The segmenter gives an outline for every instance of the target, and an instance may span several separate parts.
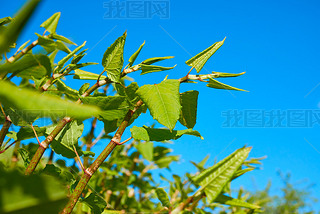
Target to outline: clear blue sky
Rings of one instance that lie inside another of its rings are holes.
[[[109,45],[127,29],[128,35],[125,50],[126,61],[145,39],[146,43],[138,61],[157,56],[176,56],[172,60],[162,63],[162,65],[177,65],[176,69],[166,72],[141,76],[137,74],[130,75],[141,85],[160,82],[167,74],[171,78],[178,78],[186,74],[188,67],[184,62],[213,43],[227,37],[224,45],[208,62],[205,67],[209,71],[229,72],[236,73],[246,71],[246,75],[236,78],[219,80],[231,85],[249,90],[250,92],[239,92],[209,89],[202,84],[195,85],[182,85],[182,91],[194,89],[200,90],[198,116],[198,122],[195,128],[205,137],[203,141],[190,137],[183,137],[171,146],[175,153],[181,155],[182,161],[174,165],[173,172],[181,175],[187,171],[195,171],[189,160],[199,161],[209,153],[211,157],[208,166],[213,164],[215,157],[220,160],[236,149],[246,145],[254,146],[250,157],[269,156],[264,162],[263,169],[246,175],[236,181],[234,187],[244,186],[250,189],[263,188],[269,179],[273,179],[275,186],[274,191],[277,193],[280,183],[275,171],[291,172],[294,181],[307,178],[309,183],[314,183],[313,193],[320,200],[319,171],[320,151],[319,121],[310,126],[304,127],[253,127],[223,128],[225,118],[220,114],[227,110],[237,110],[241,112],[248,110],[269,113],[273,110],[279,110],[283,113],[293,113],[288,119],[303,122],[310,118],[314,120],[320,117],[319,111],[320,93],[320,68],[319,61],[320,39],[320,25],[319,1],[288,0],[284,1],[247,0],[243,1],[191,1],[171,0],[168,8],[169,18],[162,19],[156,14],[149,19],[126,19],[104,18],[109,9],[103,7],[103,1],[58,1],[43,1],[18,43],[35,38],[34,32],[44,32],[38,26],[52,14],[59,11],[62,13],[57,32],[71,39],[79,45],[85,40],[90,51],[83,61],[101,62],[102,55]],[[14,14],[24,1],[16,0],[14,5],[9,1],[2,2],[0,13],[2,17]],[[102,71],[102,65],[89,67],[88,71],[99,73]],[[136,122],[141,126],[146,120],[151,121],[148,114]],[[81,87],[82,81],[71,81],[75,88]],[[309,117],[300,113],[315,113]],[[284,123],[289,123],[287,118]]]

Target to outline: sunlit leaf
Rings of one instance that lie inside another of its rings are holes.
[[[256,205],[248,203],[239,199],[237,199],[221,194],[215,199],[215,201],[214,202],[227,205],[238,207],[242,207],[252,209],[259,209],[260,207]]]
[[[141,64],[140,63],[141,71],[142,69],[141,75],[154,72],[159,72],[161,71],[173,69],[176,66],[170,67],[165,67],[153,65]]]
[[[104,67],[108,77],[110,78],[110,80],[117,83],[120,82],[121,70],[122,69],[124,60],[123,59],[123,54],[126,37],[127,33],[125,32],[122,36],[117,39],[106,51],[103,56],[102,60],[102,64]]]
[[[197,103],[199,92],[197,91],[188,91],[180,94],[181,100],[181,105],[182,107],[180,116],[179,120],[181,124],[188,128],[192,128],[194,127],[196,123],[197,113]]]
[[[58,12],[54,14],[48,19],[40,25],[40,27],[44,27],[47,31],[51,33],[55,33],[61,13],[59,12]]]
[[[4,81],[0,81],[0,102],[4,105],[12,107],[19,110],[23,111],[30,116],[36,116],[45,117],[53,114],[57,117],[68,116],[81,119],[85,119],[99,114],[100,110],[96,107],[84,105],[80,105],[70,102],[61,99],[54,96],[47,95],[41,94],[35,91],[27,89],[21,89],[9,83]],[[10,93],[7,92],[10,91]]]
[[[146,127],[137,127],[135,126],[130,129],[132,136],[135,140],[154,141],[159,141],[174,140],[178,139],[183,135],[191,135],[202,138],[202,137],[198,131],[195,131],[191,129],[183,130],[175,130],[171,131],[167,129],[158,129]]]
[[[136,145],[136,147],[137,149],[145,159],[149,161],[153,161],[153,143],[151,142],[146,142],[142,143],[142,142]]]
[[[77,70],[76,68],[75,73],[73,77],[74,79],[91,80],[97,80],[99,77],[99,75],[94,73],[89,72],[78,69]],[[102,75],[100,76],[100,80],[104,79],[107,77]]]
[[[179,90],[180,82],[177,80],[166,80],[158,84],[152,85],[145,85],[141,87],[137,90],[137,93],[145,104],[146,104],[153,118],[163,125],[167,127],[172,131],[176,123],[179,118],[181,108],[180,101],[180,97]]]
[[[129,63],[128,67],[131,67],[135,61],[141,51],[141,50],[145,44],[145,40],[143,43],[144,44],[141,44],[137,51],[130,57],[128,61],[129,61]]]
[[[168,56],[164,57],[155,57],[144,60],[141,64],[150,65],[157,62],[167,59],[175,58],[173,57],[175,56]]]
[[[164,207],[168,207],[168,209],[171,205],[170,204],[169,198],[167,194],[163,188],[157,188],[156,190],[156,194],[161,203]]]
[[[231,90],[246,91],[246,90],[241,89],[230,86],[220,82],[212,78],[209,78],[209,84],[208,82],[207,87],[209,87],[219,89]]]
[[[251,150],[251,147],[246,147],[239,149],[224,159],[213,166],[201,172],[200,174],[193,178],[193,181],[202,187],[196,192],[204,191],[207,197],[208,203],[212,203],[221,192],[226,184],[231,180],[234,174],[243,163]]]
[[[214,44],[200,53],[190,59],[186,61],[186,64],[190,66],[195,68],[197,72],[200,72],[203,67],[208,60],[223,44],[225,40],[225,37],[222,41],[214,43]]]

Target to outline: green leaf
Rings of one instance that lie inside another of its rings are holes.
[[[72,158],[76,156],[73,146],[75,146],[78,144],[78,140],[82,134],[84,126],[81,122],[73,120],[65,126],[59,134],[55,137],[53,142],[50,144],[53,150],[58,154],[60,154],[68,158]],[[46,133],[48,135],[54,130],[56,126],[52,126],[47,128]],[[80,151],[79,155],[83,154]]]
[[[75,53],[76,53],[85,46],[86,42],[83,43],[83,44],[76,48],[70,53],[58,62],[58,68],[59,66],[58,70],[62,68],[67,61],[75,55]]]
[[[72,52],[71,51],[64,43],[60,41],[56,41],[55,44],[58,50],[64,51],[64,52],[68,54]]]
[[[145,104],[146,104],[153,118],[163,125],[167,127],[172,131],[176,123],[179,118],[181,108],[180,101],[180,97],[179,90],[180,82],[177,80],[165,80],[159,84],[151,85],[145,85],[141,87],[137,90],[137,93]]]
[[[145,159],[149,161],[153,161],[153,143],[151,142],[145,142],[143,143],[141,142],[135,146],[137,149]]]
[[[79,90],[79,94],[81,95],[87,91],[90,87],[90,84],[88,83],[86,83],[82,85]]]
[[[13,171],[7,172],[0,168],[0,195],[6,197],[1,197],[0,201],[1,207],[1,213],[6,214],[17,213],[49,214],[54,214],[59,212],[63,207],[67,201],[67,197],[65,189],[58,180],[51,176],[37,175],[38,174],[27,176],[23,175],[17,171]]]
[[[38,44],[44,48],[47,52],[47,53],[51,53],[52,52],[55,50],[57,46],[56,45],[54,40],[53,42],[53,39],[46,37],[36,33],[36,34],[38,37]]]
[[[0,66],[0,73],[12,73],[17,76],[20,77],[24,78],[31,79],[32,77],[36,79],[40,79],[44,76],[50,76],[51,72],[51,63],[49,58],[45,55],[40,54],[38,55],[26,54],[23,58],[13,63],[8,63]]]
[[[31,127],[32,126],[22,126],[17,134],[17,140],[21,141],[22,140],[33,138],[35,138],[35,135]],[[45,135],[46,127],[42,127],[34,126],[34,128],[39,138],[40,137]]]
[[[126,100],[126,97],[120,96],[90,96],[88,97],[83,97],[80,99],[84,102],[83,103],[100,107],[102,111],[100,112],[99,117],[100,120],[108,120],[110,121],[118,119],[123,119],[130,107]]]
[[[57,34],[55,33],[51,34],[51,36],[52,38],[57,40],[60,41],[67,43],[67,44],[76,45],[76,44],[72,42],[72,41],[65,37]]]
[[[59,12],[58,12],[54,14],[48,19],[40,25],[40,27],[44,27],[48,32],[52,33],[52,34],[56,32],[56,30],[58,23],[61,13]]]
[[[115,87],[117,91],[120,96],[124,96],[128,99],[127,100],[131,105],[131,107],[134,107],[139,98],[135,91],[137,91],[139,87],[137,83],[135,82],[134,82],[129,85],[130,86],[124,87],[124,86],[120,84],[116,84]]]
[[[140,64],[150,65],[152,64],[163,60],[168,59],[174,58],[174,56],[168,56],[164,57],[158,57],[150,58],[146,60],[145,60]]]
[[[215,199],[215,201],[214,202],[227,205],[238,207],[242,207],[252,209],[258,209],[261,208],[257,205],[251,204],[246,202],[239,199],[237,199],[221,194]]]
[[[145,126],[143,127],[139,127],[135,126],[130,129],[132,136],[135,140],[154,141],[159,141],[174,140],[179,139],[182,135],[186,134],[187,135],[191,135],[199,137],[203,139],[199,132],[195,131],[191,129],[184,130],[180,130],[176,131],[176,130],[171,131],[167,129],[161,129],[149,128]]]
[[[10,17],[3,17],[5,18],[1,18],[0,21],[0,26],[10,23],[13,19]]]
[[[166,156],[164,157],[159,159],[155,161],[155,162],[159,168],[168,168],[173,161],[177,161],[179,160],[179,156]]]
[[[68,98],[72,100],[76,101],[78,100],[80,96],[78,91],[74,89],[71,88],[64,83],[61,79],[57,79],[55,82],[56,85],[58,90],[66,95],[67,97]]]
[[[162,71],[167,70],[173,69],[176,66],[170,67],[166,67],[151,65],[144,64],[140,64],[141,70],[142,70],[141,75],[143,75],[149,73]]]
[[[102,64],[104,67],[108,77],[109,77],[111,81],[118,83],[120,82],[121,72],[121,68],[122,70],[124,60],[123,59],[123,54],[126,37],[127,33],[125,32],[122,36],[117,39],[106,51],[103,56],[102,60]]]
[[[182,107],[180,116],[179,120],[181,124],[188,128],[192,128],[194,127],[196,123],[197,113],[197,103],[199,92],[197,91],[188,91],[181,94],[180,95],[181,101],[181,105]]]
[[[239,74],[229,73],[216,72],[212,72],[212,74],[216,75],[218,78],[233,77],[237,77],[242,75],[246,73],[245,72],[237,73]]]
[[[90,80],[97,80],[99,76],[98,74],[93,73],[85,71],[78,69],[76,69],[74,74],[73,79]],[[100,79],[102,79],[100,80],[104,79],[108,77],[101,75]]]
[[[170,208],[168,207],[172,206],[170,205],[170,201],[168,196],[164,189],[162,188],[157,188],[155,192],[156,192],[156,194],[162,205],[162,206]]]
[[[80,201],[90,207],[93,214],[101,214],[104,210],[106,208],[107,204],[105,201],[105,200],[95,193],[90,193],[90,195]]]
[[[130,57],[128,61],[129,61],[129,63],[128,67],[131,67],[135,61],[141,51],[141,50],[145,44],[145,40],[143,43],[144,44],[141,44],[138,50]]]
[[[12,22],[10,23],[6,29],[0,29],[0,55],[4,52],[14,43],[15,43],[21,31],[24,27],[37,7],[40,0],[30,0],[22,7],[14,18]]]
[[[12,107],[17,110],[24,111],[25,115],[29,117],[46,117],[51,116],[60,117],[69,116],[75,118],[81,119],[85,119],[99,114],[99,109],[93,106],[81,105],[64,100],[61,99],[54,96],[41,94],[35,91],[27,89],[21,89],[9,83],[4,81],[0,81],[0,101],[3,105]]]
[[[212,78],[209,78],[209,84],[208,82],[207,87],[209,87],[219,89],[231,90],[246,91],[246,90],[241,89],[230,86],[222,83]]]
[[[200,72],[203,67],[208,60],[223,44],[225,40],[225,37],[222,41],[214,43],[214,44],[200,53],[190,59],[186,61],[186,64],[190,66],[195,68],[197,72]]]
[[[209,159],[210,155],[207,155],[203,160],[198,163],[198,164],[192,161],[190,161],[193,165],[197,167],[197,168],[200,172],[204,170],[204,166],[208,159]]]
[[[221,192],[226,184],[231,180],[234,174],[243,163],[251,150],[251,147],[246,147],[237,150],[233,153],[224,159],[213,166],[203,171],[197,176],[192,180],[202,187],[197,191],[199,193],[205,191],[206,196],[209,203],[212,203]]]
[[[30,163],[31,160],[30,157],[28,150],[27,150],[24,148],[19,148],[18,151],[20,155],[24,162],[24,166],[27,167]]]

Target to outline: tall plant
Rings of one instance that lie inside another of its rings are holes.
[[[186,183],[182,183],[181,178],[175,175],[174,189],[178,192],[170,193],[171,200],[163,189],[148,185],[145,178],[154,181],[148,171],[155,167],[161,168],[169,167],[171,162],[177,161],[177,156],[169,156],[170,150],[166,147],[155,147],[153,141],[161,142],[178,139],[184,135],[190,135],[202,138],[199,132],[193,129],[196,123],[197,113],[197,103],[199,92],[195,90],[180,92],[180,85],[197,82],[204,83],[211,88],[244,91],[220,82],[216,78],[240,76],[244,73],[236,74],[214,72],[207,74],[193,74],[192,71],[201,72],[206,62],[223,44],[224,40],[216,43],[185,62],[192,68],[178,79],[157,80],[155,84],[139,86],[136,81],[127,85],[127,75],[133,72],[140,72],[141,75],[174,69],[154,64],[173,57],[154,57],[136,63],[144,43],[132,54],[125,67],[123,55],[127,33],[119,37],[106,51],[102,57],[102,71],[98,74],[81,70],[85,66],[97,64],[89,62],[80,62],[86,53],[85,42],[71,51],[68,46],[77,45],[65,37],[55,33],[61,13],[56,13],[39,26],[46,28],[42,35],[36,34],[38,38],[30,44],[25,43],[9,58],[5,55],[13,49],[21,30],[37,5],[38,1],[32,0],[23,8],[14,19],[7,17],[0,20],[0,54],[4,56],[3,64],[0,65],[0,98],[3,124],[0,134],[1,153],[13,152],[12,157],[18,158],[18,152],[26,164],[25,175],[44,185],[34,186],[35,189],[53,194],[53,185],[55,181],[49,182],[54,176],[69,188],[69,199],[61,213],[71,213],[79,199],[95,213],[107,212],[106,204],[112,202],[114,209],[123,209],[123,200],[136,197],[133,190],[139,189],[139,200],[125,208],[129,210],[177,213],[191,211],[202,213],[206,211],[198,208],[202,199],[209,209],[216,203],[245,207],[251,210],[259,209],[259,207],[231,197],[227,195],[230,181],[255,168],[252,164],[258,160],[246,161],[252,147],[242,147],[210,168],[204,169],[204,162],[196,166],[201,170],[196,176],[188,176]],[[130,129],[131,137],[123,141],[122,137],[127,128],[143,113],[148,111],[155,120],[166,128],[159,128],[144,126],[140,127],[134,126]],[[53,157],[55,153],[77,161],[82,172],[68,172],[68,170],[77,170],[77,167],[67,167],[60,161],[53,164]],[[91,149],[102,138],[110,138],[110,142],[96,158]],[[72,76],[80,81],[87,80],[94,80],[95,84],[84,83],[79,90],[71,88],[66,76]],[[64,202],[63,190],[59,189],[60,195],[38,203],[58,203],[60,208]],[[151,197],[156,195],[161,202],[162,206],[156,203],[145,203],[147,207],[142,207],[143,197]],[[17,209],[31,209],[34,205],[18,207],[11,204],[0,209],[5,213]],[[46,117],[51,117],[52,124],[41,127],[32,124]],[[104,122],[104,128],[99,136],[94,136],[97,120]],[[3,191],[7,193],[9,184],[25,187],[25,182],[19,180],[19,185],[13,181],[7,180]],[[87,135],[83,135],[85,120],[92,120],[91,129]],[[28,139],[36,139],[39,145],[29,144],[22,146],[18,143]],[[44,48],[45,54],[33,54],[32,49],[37,46]],[[46,159],[43,155],[50,146],[52,151],[47,163],[43,165]],[[7,178],[20,176],[12,173],[2,169]],[[187,128],[181,130],[174,130],[178,121]],[[105,195],[104,199],[92,191],[97,188]],[[65,52],[65,56],[59,60],[55,60],[59,51]],[[21,127],[18,132],[10,131],[10,126]],[[100,180],[95,174],[103,175],[106,180]],[[93,181],[96,188],[86,187]],[[82,173],[80,180],[74,176]],[[85,143],[79,146],[79,138]],[[147,166],[143,160],[147,160],[151,163]],[[132,141],[127,147],[122,144]],[[139,171],[139,176],[135,175],[133,171]],[[50,178],[41,176],[49,173]],[[116,93],[110,93],[111,87]],[[112,154],[108,162],[104,161]],[[79,204],[76,210],[82,210]],[[14,150],[9,147],[15,144]],[[22,81],[18,81],[17,77],[21,77]],[[33,195],[36,199],[40,194]],[[131,188],[133,192],[126,192]]]

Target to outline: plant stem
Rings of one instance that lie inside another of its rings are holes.
[[[66,117],[62,119],[51,133],[47,136],[45,140],[41,142],[35,154],[27,167],[26,172],[25,170],[25,175],[30,175],[35,169],[44,153],[46,149],[49,145],[60,132],[64,127],[65,125],[71,121],[71,118],[67,117]]]
[[[129,110],[124,119],[117,130],[114,136],[106,147],[93,163],[91,164],[89,168],[86,169],[74,191],[71,195],[68,203],[65,207],[61,214],[69,214],[71,213],[79,198],[85,187],[92,176],[97,170],[100,166],[110,154],[116,146],[120,143],[122,135],[125,130],[126,129],[129,122],[133,115],[137,110],[143,103],[142,100],[138,101],[134,110]]]
[[[2,145],[6,135],[12,123],[9,116],[6,116],[5,121],[0,131],[0,149]]]
[[[16,55],[10,57],[7,61],[7,62],[12,63],[19,59],[25,54],[33,48],[38,44],[38,40],[36,40],[33,42],[28,46],[22,50]]]

